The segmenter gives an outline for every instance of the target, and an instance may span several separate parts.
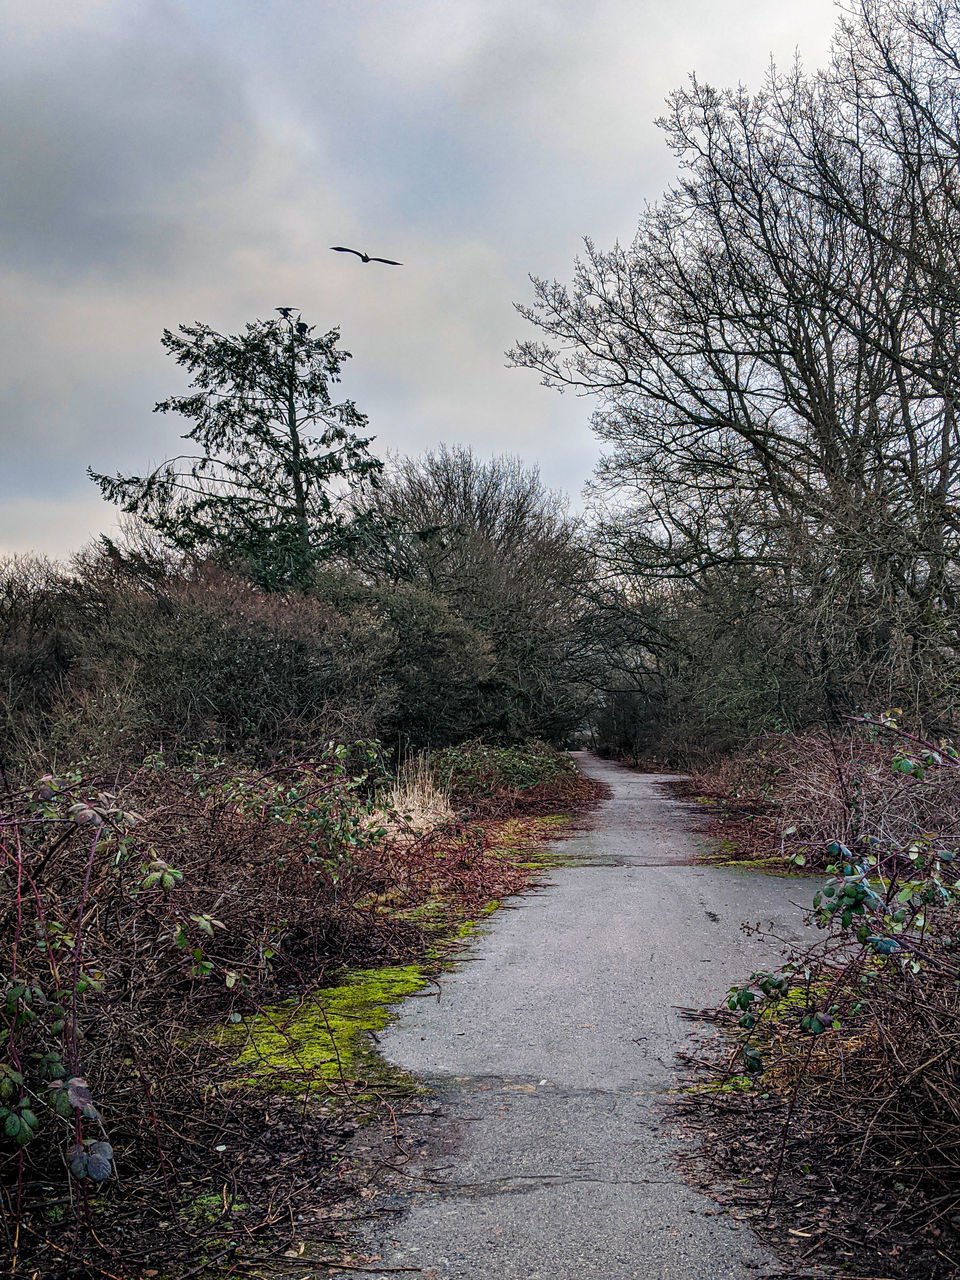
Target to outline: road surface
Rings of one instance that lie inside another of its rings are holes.
[[[714,1005],[731,984],[777,959],[769,944],[741,932],[741,921],[772,923],[781,937],[796,938],[810,887],[801,881],[697,864],[696,809],[672,797],[668,779],[579,755],[582,771],[607,783],[613,795],[593,817],[591,830],[557,847],[569,862],[551,874],[551,885],[497,914],[467,961],[441,979],[442,998],[409,1000],[398,1022],[383,1034],[381,1048],[388,1059],[431,1082],[440,1100],[440,1115],[412,1137],[411,1190],[393,1202],[393,1217],[368,1225],[365,1246],[385,1267],[419,1268],[427,1280],[741,1280],[779,1269],[747,1228],[717,1213],[717,1204],[686,1186],[673,1164],[678,1140],[662,1123],[663,1095],[676,1081],[675,1055],[697,1032],[676,1008]],[[393,1280],[397,1272],[372,1273]]]

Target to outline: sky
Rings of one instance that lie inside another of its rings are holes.
[[[692,73],[713,84],[758,87],[771,58],[784,65],[798,52],[808,69],[825,63],[836,13],[831,0],[565,0],[1,0],[0,34],[5,52],[0,104],[0,555],[33,551],[62,558],[116,522],[85,470],[140,472],[177,451],[178,420],[151,413],[156,400],[186,390],[185,375],[159,347],[162,329],[200,320],[229,333],[288,304],[323,331],[337,324],[350,353],[341,388],[369,417],[377,452],[417,453],[440,444],[468,444],[482,454],[511,453],[539,467],[546,483],[576,496],[589,478],[598,450],[589,429],[590,401],[541,388],[534,372],[508,368],[504,351],[530,332],[513,307],[532,298],[528,275],[568,280],[584,235],[603,248],[632,239],[640,213],[674,179],[674,162],[655,123],[667,95]],[[337,243],[402,260],[403,268],[380,267],[328,250]]]

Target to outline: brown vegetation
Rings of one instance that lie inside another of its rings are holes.
[[[0,1071],[0,1101],[8,1135],[19,1129],[1,1160],[7,1245],[23,1270],[40,1267],[43,1274],[140,1276],[144,1267],[189,1269],[226,1250],[233,1262],[277,1253],[298,1214],[298,1238],[329,1236],[331,1204],[350,1191],[350,1177],[338,1183],[332,1162],[360,1112],[376,1113],[409,1089],[370,1061],[300,1062],[293,1039],[285,1061],[252,1078],[237,1054],[245,1027],[271,1006],[325,1008],[322,995],[347,967],[394,973],[396,966],[435,965],[462,925],[527,884],[535,858],[531,841],[556,837],[556,826],[513,822],[505,842],[503,818],[588,807],[597,790],[544,748],[525,757],[531,785],[484,796],[484,818],[463,810],[441,826],[418,829],[397,811],[382,811],[376,757],[360,745],[351,752],[336,748],[317,760],[255,772],[200,759],[189,768],[168,766],[159,755],[128,775],[48,777],[0,802],[4,932],[13,942],[12,968],[3,978],[5,1065]],[[234,1026],[240,1041],[212,1032]],[[536,758],[549,781],[537,784]]]
[[[840,737],[814,733],[763,741],[704,777],[719,805],[725,792],[731,796],[734,818],[728,825],[722,807],[711,808],[735,855],[806,862],[824,875],[809,910],[822,935],[775,974],[754,974],[749,984],[734,990],[720,1020],[730,1037],[701,1058],[695,1087],[680,1108],[695,1124],[710,1185],[731,1184],[722,1197],[806,1265],[855,1267],[871,1275],[951,1277],[960,1232],[960,904],[954,867],[960,824],[960,769],[949,745],[922,741],[898,729],[889,716],[885,722],[848,730]]]

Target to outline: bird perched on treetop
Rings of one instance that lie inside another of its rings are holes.
[[[291,307],[278,307],[274,309],[280,313],[283,318],[289,320],[295,308]]]
[[[363,263],[376,262],[383,263],[389,265],[404,265],[398,261],[369,255],[365,252],[360,251],[342,246],[331,246],[331,251],[344,252],[349,253],[359,257]]]

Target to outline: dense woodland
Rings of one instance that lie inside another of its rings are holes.
[[[172,1206],[183,1135],[161,1109],[197,1105],[229,1162],[254,1121],[255,1101],[210,1102],[223,1059],[196,1051],[198,1027],[242,1022],[266,1004],[316,989],[344,967],[422,964],[438,941],[432,911],[454,928],[523,883],[522,859],[499,856],[494,819],[586,804],[561,749],[586,744],[621,759],[695,769],[705,797],[750,811],[739,853],[775,852],[830,877],[815,908],[826,939],[815,957],[732,992],[739,1080],[758,1077],[808,1125],[776,1167],[785,1180],[825,1143],[842,1168],[852,1133],[869,1130],[871,1179],[901,1169],[885,1229],[922,1230],[925,1274],[940,1275],[936,1237],[960,1213],[955,840],[960,807],[953,736],[960,703],[960,12],[953,0],[857,0],[840,19],[832,63],[820,72],[773,68],[761,90],[719,90],[694,80],[671,96],[662,126],[680,175],[625,246],[587,246],[569,284],[539,280],[519,310],[537,332],[511,353],[515,365],[591,397],[602,456],[580,511],[517,460],[443,446],[418,458],[379,458],[363,412],[334,396],[347,351],[294,314],[253,321],[233,336],[194,323],[162,338],[190,388],[156,407],[187,422],[185,455],[144,476],[92,475],[125,522],[62,566],[24,557],[0,566],[0,847],[12,965],[1,972],[9,1050],[0,1067],[7,1221],[27,1224],[8,1244],[27,1253],[54,1232],[44,1266],[91,1256],[94,1185],[111,1181],[114,1157],[97,1099],[124,1149],[131,1221],[160,1186]],[[57,1235],[67,1201],[54,1188],[68,1138],[74,1234]],[[327,1113],[309,1138],[319,1152],[333,1123]],[[179,1028],[172,1044],[156,1037],[157,1018]],[[237,1187],[237,1165],[210,1177]]]

